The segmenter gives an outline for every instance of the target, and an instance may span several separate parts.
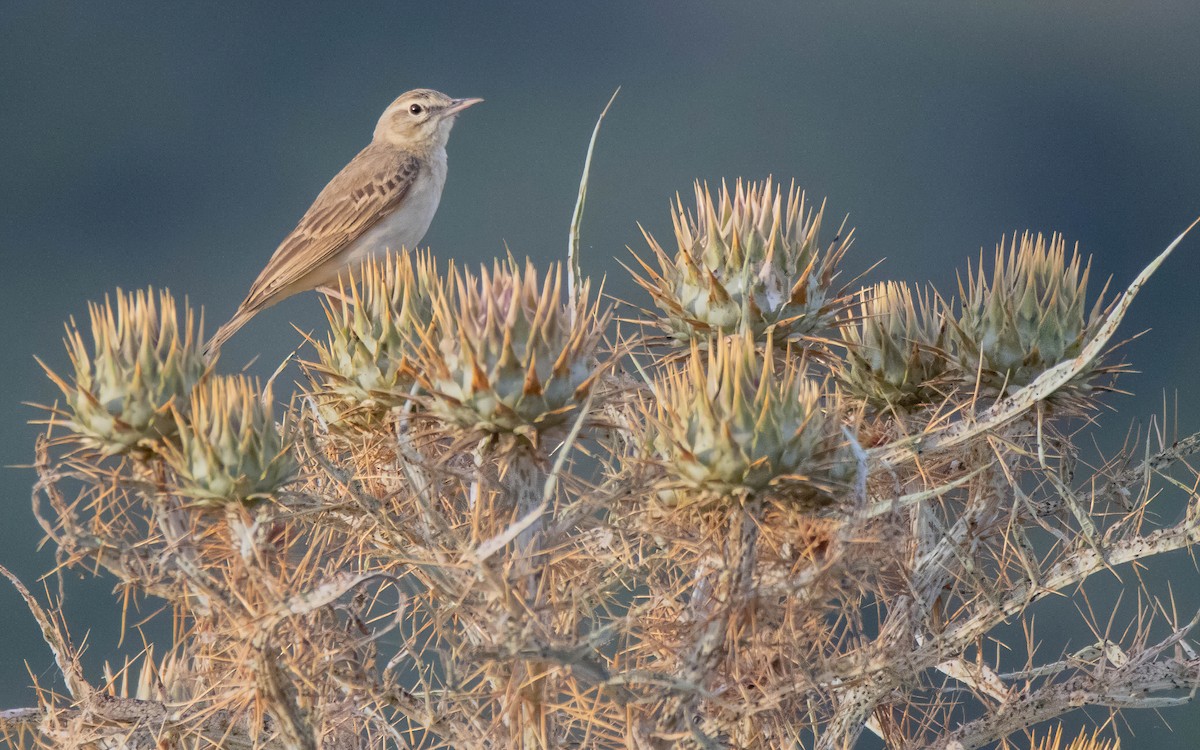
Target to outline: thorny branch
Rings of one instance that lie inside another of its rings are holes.
[[[143,294],[93,311],[95,353],[69,328],[75,381],[52,375],[68,402],[36,446],[33,511],[63,566],[115,578],[126,603],[154,602],[173,621],[172,641],[87,681],[59,608],[42,604],[9,573],[53,653],[68,695],[38,686],[37,706],[0,712],[0,725],[13,747],[382,750],[386,748],[848,748],[869,731],[891,748],[1013,746],[1012,737],[1082,706],[1158,709],[1191,700],[1200,684],[1196,622],[1134,580],[1134,611],[1093,612],[1088,595],[1095,576],[1130,571],[1200,542],[1200,476],[1187,463],[1200,448],[1200,432],[1138,456],[1135,445],[1092,472],[1080,471],[1076,432],[1117,368],[1103,361],[1122,314],[1180,237],[1111,304],[1084,308],[1087,271],[1058,238],[1016,238],[988,277],[972,268],[956,305],[890,284],[853,295],[834,286],[850,231],[823,248],[817,240],[823,212],[770,182],[712,192],[697,185],[697,211],[673,210],[678,255],[648,237],[658,268],[640,259],[638,282],[655,301],[637,333],[603,344],[610,313],[594,302],[574,262],[564,303],[561,274],[499,262],[492,272],[439,274],[431,256],[402,255],[368,266],[329,309],[331,330],[283,422],[275,420],[259,388],[205,370],[187,336]],[[1038,614],[1058,600],[1070,600],[1094,643],[1044,656]],[[1156,522],[1167,489],[1187,499],[1179,521]],[[141,384],[118,414],[111,394]]]

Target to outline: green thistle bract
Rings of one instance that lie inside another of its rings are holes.
[[[522,435],[534,443],[539,432],[566,422],[586,396],[602,368],[595,351],[611,313],[588,301],[588,283],[584,282],[575,308],[563,300],[562,267],[554,265],[542,283],[529,261],[522,271],[512,259],[497,263],[490,274],[484,269],[478,277],[451,267],[445,286],[434,297],[432,325],[424,332],[415,370],[426,392],[427,411],[444,422],[472,432]]]
[[[1101,323],[1104,305],[1102,293],[1089,313],[1086,308],[1086,292],[1091,262],[1085,266],[1076,249],[1067,260],[1064,238],[1055,234],[1047,241],[1040,233],[1035,237],[1025,232],[1018,241],[1015,236],[1006,252],[1003,240],[997,248],[991,281],[981,269],[969,269],[966,289],[960,285],[962,311],[954,326],[957,354],[964,377],[973,381],[978,374],[981,384],[999,394],[1006,386],[1019,387],[1028,384],[1044,371],[1065,360],[1077,356]],[[1082,394],[1090,388],[1090,381],[1105,369],[1092,365],[1058,393],[1059,397]]]
[[[286,415],[282,427],[275,424],[271,388],[263,390],[258,383],[243,376],[213,377],[193,390],[187,414],[177,411],[175,415],[179,434],[179,447],[167,450],[166,458],[179,477],[179,492],[208,504],[227,502],[248,502],[269,497],[292,478],[298,467],[292,452],[293,435],[290,420]]]
[[[409,368],[418,332],[428,328],[432,320],[432,293],[440,284],[435,261],[431,255],[404,252],[389,255],[383,260],[368,259],[357,275],[358,284],[341,284],[342,303],[326,300],[324,306],[330,329],[328,343],[315,345],[318,358],[315,369],[323,375],[322,402],[333,406],[333,417],[337,420],[367,421],[408,400],[415,384]]]
[[[838,265],[851,243],[849,233],[823,251],[818,244],[824,206],[817,210],[806,205],[804,194],[794,186],[785,194],[769,179],[764,183],[737,183],[732,194],[723,183],[715,204],[707,187],[696,182],[696,214],[689,213],[679,198],[672,215],[678,251],[670,257],[651,235],[642,230],[658,262],[659,270],[637,258],[646,276],[633,275],[638,284],[648,291],[662,314],[655,322],[675,343],[706,342],[711,335],[749,332],[762,342],[769,332],[777,343],[801,337],[830,325],[850,299],[832,288]]]
[[[712,342],[706,351],[693,344],[687,364],[661,377],[653,387],[654,403],[646,408],[654,447],[672,482],[706,496],[728,496],[746,492],[758,492],[773,486],[807,504],[820,505],[831,501],[826,489],[844,477],[846,440],[841,433],[839,398],[807,377],[804,363],[788,358],[781,361],[771,353],[764,356],[749,333]]]
[[[935,293],[913,293],[905,283],[887,282],[862,291],[858,318],[841,325],[840,332],[846,347],[846,357],[837,364],[837,376],[848,392],[876,407],[911,407],[940,398],[938,387],[949,366],[944,305]]]
[[[105,455],[132,454],[144,457],[160,450],[162,441],[174,435],[176,423],[171,409],[183,404],[193,387],[207,371],[202,351],[202,323],[197,323],[190,308],[186,310],[181,332],[174,299],[165,289],[156,296],[150,289],[127,293],[118,289],[114,299],[89,304],[92,346],[86,345],[84,336],[73,319],[67,324],[65,342],[74,372],[71,384],[43,366],[67,399],[66,424],[81,445]]]

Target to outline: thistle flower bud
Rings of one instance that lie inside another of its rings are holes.
[[[292,453],[292,427],[288,417],[280,427],[274,420],[271,388],[262,389],[258,383],[243,376],[214,377],[193,390],[187,414],[176,412],[180,446],[170,448],[165,456],[179,477],[179,491],[183,494],[209,504],[234,501],[248,502],[269,497],[293,477],[298,465]]]
[[[704,352],[694,343],[685,366],[661,377],[654,386],[655,402],[646,409],[654,446],[666,471],[674,483],[709,497],[761,491],[774,486],[806,505],[822,505],[831,501],[828,492],[846,473],[845,443],[839,420],[841,408],[837,395],[823,392],[821,385],[807,377],[805,363],[762,353],[749,333],[714,341]]]
[[[1095,729],[1090,732],[1081,731],[1073,740],[1064,739],[1063,726],[1059,724],[1033,736],[1041,738],[1032,742],[1031,747],[1035,750],[1121,750],[1119,741],[1102,738],[1100,729]]]
[[[648,291],[662,314],[654,321],[675,343],[699,342],[702,346],[712,334],[748,332],[761,342],[770,332],[776,342],[799,338],[830,325],[850,299],[833,287],[838,265],[851,243],[849,234],[822,251],[818,237],[824,211],[806,205],[804,193],[793,186],[785,194],[769,179],[763,183],[737,183],[732,194],[723,183],[715,203],[706,185],[695,184],[696,212],[693,216],[678,199],[672,218],[678,249],[672,258],[650,234],[643,232],[660,268],[656,271],[638,257],[646,276],[633,275],[638,284]]]
[[[174,435],[176,426],[172,409],[184,404],[190,391],[207,370],[202,351],[203,334],[190,309],[186,309],[181,332],[175,301],[167,291],[160,291],[157,304],[152,289],[126,293],[118,289],[113,299],[89,305],[92,346],[88,346],[73,319],[67,324],[65,342],[74,373],[70,383],[42,364],[51,380],[60,388],[66,398],[66,424],[81,445],[105,455],[132,454],[144,457],[159,450],[161,441]]]
[[[339,421],[368,422],[408,399],[414,384],[409,366],[418,332],[427,328],[432,320],[432,290],[440,284],[435,261],[430,253],[405,253],[392,254],[381,260],[371,259],[364,263],[358,275],[359,284],[342,284],[340,289],[344,302],[326,299],[325,310],[330,330],[327,344],[316,343],[318,362],[313,366],[324,378],[321,388],[322,404],[332,406],[333,417]]]
[[[969,269],[965,290],[960,282],[962,311],[954,326],[959,364],[967,378],[974,380],[977,374],[983,386],[999,393],[1010,387],[1026,386],[1044,371],[1065,360],[1077,356],[1102,322],[1103,292],[1089,313],[1086,309],[1086,290],[1091,262],[1085,266],[1076,250],[1067,260],[1064,238],[1053,234],[1048,241],[1040,234],[1033,236],[1025,232],[1018,241],[1015,236],[1006,252],[1003,241],[997,248],[991,281],[981,269]],[[1060,395],[1077,396],[1090,389],[1090,381],[1105,370],[1092,364],[1060,391]]]
[[[536,443],[537,433],[568,421],[587,394],[601,371],[596,349],[611,312],[588,300],[588,283],[584,283],[575,308],[563,300],[562,268],[556,264],[540,284],[535,268],[527,261],[523,271],[511,260],[497,263],[490,274],[484,269],[479,276],[452,268],[446,283],[433,298],[433,324],[421,333],[422,343],[415,362],[419,383],[427,392],[427,410],[444,422],[472,432],[521,435]]]
[[[887,282],[862,291],[858,318],[843,325],[840,330],[846,349],[846,357],[837,364],[837,376],[848,392],[878,408],[891,407],[908,408],[937,399],[939,380],[945,376],[949,365],[944,307],[936,293],[913,293],[905,283]]]

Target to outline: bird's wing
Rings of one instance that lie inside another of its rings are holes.
[[[334,259],[338,254],[395,209],[410,191],[419,174],[421,162],[415,155],[372,143],[362,150],[321,192],[295,228],[282,242],[254,283],[240,309],[255,310],[271,305],[294,291],[290,288],[305,276]]]

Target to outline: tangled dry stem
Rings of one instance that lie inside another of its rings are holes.
[[[124,599],[159,603],[175,625],[168,653],[147,652],[94,684],[87,679],[58,607],[44,607],[12,576],[56,657],[66,695],[39,688],[37,706],[0,713],[0,722],[13,746],[75,748],[605,748],[850,748],[868,731],[893,748],[1017,747],[1034,728],[1082,707],[1159,708],[1190,701],[1200,683],[1200,656],[1191,641],[1200,614],[1182,614],[1130,572],[1148,560],[1200,542],[1200,476],[1187,465],[1200,435],[1133,448],[1089,472],[1076,466],[1077,414],[1045,399],[1100,355],[1151,266],[1118,301],[1084,352],[1002,399],[989,401],[965,387],[927,411],[859,413],[845,422],[855,466],[831,504],[817,510],[772,487],[721,494],[717,502],[681,502],[678,491],[663,492],[663,466],[647,449],[648,379],[607,371],[562,427],[531,442],[458,431],[410,404],[367,426],[331,427],[320,414],[318,385],[292,405],[299,479],[271,502],[219,507],[190,501],[167,463],[155,457],[105,457],[56,442],[54,429],[37,446],[34,511],[63,565],[114,578]],[[1035,622],[1045,600],[1070,598],[1093,641],[1045,656],[1038,647],[1050,633]],[[1113,571],[1138,600],[1129,611],[1093,612],[1088,580]],[[1182,491],[1186,508],[1176,523],[1158,522],[1165,486]],[[674,355],[650,366],[680,368]]]

